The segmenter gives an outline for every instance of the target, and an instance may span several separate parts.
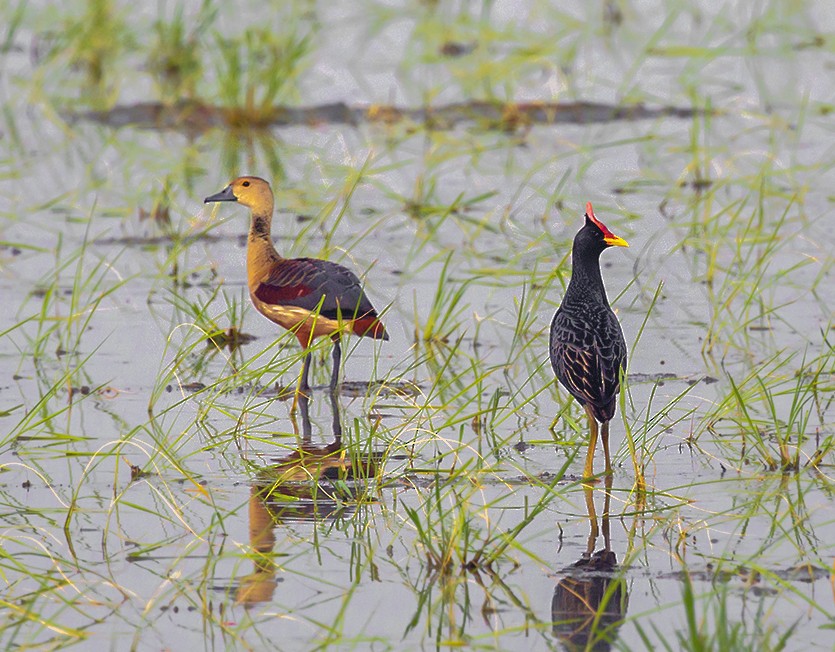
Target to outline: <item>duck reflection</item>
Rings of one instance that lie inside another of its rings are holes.
[[[586,550],[581,559],[564,570],[565,577],[558,583],[555,589],[551,608],[554,635],[560,639],[568,650],[589,650],[602,651],[609,650],[626,615],[628,600],[626,583],[618,569],[616,554],[611,550],[609,518],[612,478],[606,475],[602,521],[599,529],[592,487],[588,484],[583,486],[590,529]],[[595,552],[594,550],[601,528],[603,536],[603,548]]]
[[[300,393],[298,403],[301,420],[301,434],[295,418],[291,416],[294,430],[300,439],[300,445],[289,454],[275,460],[275,464],[261,471],[259,478],[252,486],[249,504],[249,536],[254,562],[254,572],[241,579],[235,600],[240,604],[250,605],[271,600],[277,583],[273,552],[276,542],[274,528],[283,522],[317,522],[342,518],[355,510],[356,497],[365,490],[367,481],[375,477],[380,460],[380,454],[358,454],[356,450],[343,447],[340,407],[335,392],[329,392],[333,416],[332,427],[333,439],[331,443],[317,445],[312,442],[312,429],[309,414],[309,398]]]

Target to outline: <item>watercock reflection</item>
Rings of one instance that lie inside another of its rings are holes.
[[[298,405],[301,418],[301,433],[293,416],[293,427],[299,438],[299,446],[285,456],[275,459],[275,464],[260,471],[258,480],[252,485],[249,503],[249,538],[254,557],[254,572],[242,579],[236,595],[239,604],[254,604],[271,600],[277,583],[273,553],[276,542],[275,527],[287,522],[318,522],[338,519],[354,511],[358,494],[367,490],[369,481],[375,477],[381,456],[372,453],[356,451],[356,447],[343,447],[340,408],[336,394],[331,391],[330,396],[333,417],[332,426],[333,440],[326,444],[313,444],[309,411],[309,398],[299,395]]]
[[[604,503],[601,525],[599,529],[592,487],[584,484],[585,499],[590,528],[586,551],[578,561],[562,571],[564,578],[559,581],[554,592],[551,609],[554,635],[559,638],[568,650],[588,650],[601,651],[610,650],[626,614],[628,599],[626,583],[618,567],[615,553],[611,549],[609,519],[610,497],[612,478],[609,474],[605,480]],[[596,544],[602,528],[603,548],[595,552]]]

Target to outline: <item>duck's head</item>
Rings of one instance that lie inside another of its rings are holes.
[[[577,235],[582,236],[583,242],[596,249],[602,250],[611,246],[629,247],[628,243],[622,238],[615,235],[595,216],[591,202],[586,203],[585,221],[585,225]]]
[[[255,210],[272,207],[273,197],[272,191],[268,182],[261,178],[252,176],[243,176],[235,179],[221,191],[204,199],[204,203],[234,201]]]

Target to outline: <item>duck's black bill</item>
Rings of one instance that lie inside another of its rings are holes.
[[[229,185],[221,191],[213,195],[209,196],[204,199],[204,203],[220,202],[227,201],[238,201],[233,192],[231,185]]]

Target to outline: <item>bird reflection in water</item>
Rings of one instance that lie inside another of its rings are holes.
[[[251,605],[271,600],[277,583],[273,552],[276,542],[275,527],[286,522],[318,522],[342,518],[355,510],[356,498],[367,490],[368,484],[376,475],[381,456],[372,453],[360,454],[355,450],[343,447],[340,408],[336,393],[329,392],[333,416],[332,426],[333,438],[331,443],[319,445],[312,443],[312,430],[309,414],[309,397],[299,394],[298,404],[301,420],[301,434],[294,416],[292,420],[294,430],[300,438],[300,445],[288,455],[275,460],[275,464],[262,470],[257,481],[252,485],[249,503],[249,535],[254,564],[253,573],[241,579],[235,600],[240,604]]]
[[[584,485],[585,499],[590,527],[590,532],[586,550],[581,559],[564,570],[565,577],[556,585],[551,607],[554,635],[560,639],[568,650],[587,650],[602,651],[609,650],[626,615],[628,600],[626,584],[618,567],[615,553],[611,550],[610,541],[609,512],[612,475],[605,478],[604,506],[601,526],[599,530],[592,486]],[[604,546],[601,550],[593,551],[602,528]]]

